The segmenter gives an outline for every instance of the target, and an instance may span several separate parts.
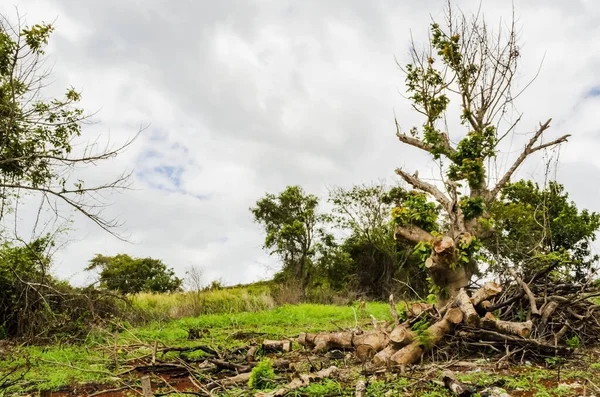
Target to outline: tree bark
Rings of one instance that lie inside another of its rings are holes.
[[[291,341],[287,340],[264,340],[262,344],[262,346],[263,350],[268,351],[278,351],[287,352],[291,351],[292,343]]]
[[[390,361],[400,366],[411,364],[419,360],[423,353],[431,349],[436,344],[451,330],[453,326],[459,323],[463,320],[463,312],[458,308],[450,308],[441,320],[431,326],[424,331],[424,335],[396,352],[390,357]]]
[[[468,295],[464,289],[460,289],[458,296],[457,294],[456,300],[458,304],[460,309],[464,315],[464,321],[468,326],[473,327],[478,327],[480,322],[480,318],[473,305]]]
[[[507,333],[520,336],[524,338],[528,338],[530,336],[533,325],[531,320],[524,322],[514,322],[499,320],[495,319],[492,313],[488,312],[483,319],[482,324],[484,328],[497,330],[501,332]]]
[[[471,302],[473,306],[477,306],[481,303],[498,294],[502,291],[502,287],[498,283],[491,281],[484,283],[484,286],[477,290],[471,297]]]
[[[456,249],[456,245],[455,240],[450,236],[446,235],[440,238],[436,238],[433,242],[433,248],[431,256],[425,261],[425,267],[429,270],[433,282],[437,286],[445,290],[445,294],[438,297],[438,303],[441,305],[457,296],[461,288],[465,287],[470,283],[471,274],[466,270],[464,266],[457,264]]]

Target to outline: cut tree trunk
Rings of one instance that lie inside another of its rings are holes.
[[[432,253],[425,263],[425,267],[429,270],[433,283],[437,286],[447,291],[443,296],[438,296],[438,302],[442,307],[448,300],[452,300],[459,293],[460,289],[465,287],[469,284],[472,274],[467,271],[465,267],[456,265],[457,259],[457,253],[455,240],[450,236],[446,235],[442,237],[434,239]],[[471,238],[467,233],[459,239]]]
[[[298,337],[298,343],[303,346],[308,348],[312,348],[313,352],[321,352],[329,350],[333,348],[343,349],[347,349],[369,346],[374,352],[378,352],[387,346],[389,339],[387,334],[379,330],[374,331],[368,331],[363,333],[357,334],[350,332],[318,333],[320,334],[301,333]]]
[[[393,329],[389,336],[390,341],[397,345],[402,346],[411,343],[414,339],[414,335],[412,331],[404,326],[400,325]]]

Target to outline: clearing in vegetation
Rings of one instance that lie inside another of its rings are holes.
[[[91,332],[85,344],[80,346],[56,345],[43,347],[10,345],[2,347],[0,369],[3,373],[22,365],[11,377],[14,384],[5,391],[5,395],[30,395],[35,392],[53,391],[52,396],[133,396],[142,393],[142,379],[147,375],[151,383],[153,395],[278,396],[379,396],[400,395],[445,396],[454,395],[447,386],[460,385],[469,393],[500,393],[500,388],[512,396],[574,396],[597,393],[595,384],[600,384],[600,357],[596,351],[572,344],[577,360],[565,360],[559,357],[527,357],[522,354],[527,345],[482,343],[466,359],[461,349],[435,348],[424,355],[424,364],[405,367],[378,367],[372,363],[373,353],[360,344],[357,348],[337,349],[330,344],[324,349],[305,348],[298,342],[313,334],[324,336],[352,332],[354,341],[361,339],[368,344],[378,341],[366,336],[373,335],[374,318],[381,333],[394,320],[388,303],[361,303],[351,306],[311,305],[288,305],[270,310],[252,313],[218,314],[187,318],[136,328],[114,322],[113,329],[98,329]],[[402,303],[397,305],[398,317],[423,318],[429,308],[414,317],[421,305]],[[423,321],[412,321],[411,331],[419,338],[423,337]]]

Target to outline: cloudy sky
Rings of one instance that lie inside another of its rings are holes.
[[[247,210],[266,192],[276,193],[291,184],[301,184],[307,191],[324,196],[328,187],[383,180],[395,183],[394,168],[420,169],[420,175],[435,174],[436,165],[415,149],[401,145],[394,136],[394,113],[404,129],[422,123],[404,98],[403,76],[394,62],[407,63],[410,34],[418,41],[426,39],[430,17],[441,18],[445,0],[404,1],[320,0],[285,1],[181,0],[7,0],[0,3],[0,12],[14,19],[16,6],[29,23],[57,20],[48,53],[54,72],[49,94],[70,85],[83,92],[85,109],[96,112],[96,125],[84,127],[90,138],[102,134],[117,142],[133,136],[142,125],[150,125],[126,153],[99,169],[90,171],[90,179],[128,169],[134,172],[132,190],[110,197],[114,203],[107,211],[126,222],[122,230],[132,241],[124,244],[77,215],[66,247],[55,255],[55,273],[76,283],[83,283],[91,277],[81,270],[95,253],[110,255],[120,253],[161,258],[181,275],[190,264],[202,267],[207,280],[221,278],[228,284],[267,278],[278,266],[261,251],[263,235]],[[600,123],[600,3],[596,0],[514,0],[521,37],[521,66],[517,84],[524,87],[544,61],[538,78],[518,100],[517,109],[524,114],[520,129],[498,166],[517,156],[524,140],[539,121],[554,118],[547,139],[571,132],[572,138],[558,150],[533,156],[521,171],[521,176],[541,178],[544,160],[561,154],[556,175],[580,205],[600,212]],[[485,0],[483,9],[486,19],[495,26],[511,17],[510,1]],[[479,1],[456,1],[465,13],[476,11]]]

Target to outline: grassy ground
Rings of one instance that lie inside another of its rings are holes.
[[[119,368],[115,368],[115,350],[119,363],[149,353],[148,347],[158,340],[159,346],[184,347],[200,344],[206,345],[216,350],[230,349],[247,344],[249,340],[236,338],[240,331],[261,338],[269,338],[273,339],[296,336],[303,331],[333,330],[340,326],[353,326],[355,322],[355,315],[352,307],[303,304],[294,306],[290,305],[263,311],[204,315],[163,322],[155,321],[143,327],[129,327],[125,324],[114,322],[112,329],[102,329],[92,330],[85,344],[80,346],[68,346],[22,347],[2,357],[0,361],[0,373],[5,372],[18,365],[25,365],[28,361],[31,367],[24,379],[13,391],[20,389],[24,391],[58,390],[63,386],[88,382],[112,382],[115,374],[119,373]],[[389,318],[388,307],[383,304],[372,303],[367,305],[366,313],[357,313],[361,322],[369,322],[369,313],[380,319]],[[199,330],[202,336],[195,340],[188,340],[189,329]],[[203,353],[199,351],[186,358],[201,358]]]
[[[30,369],[19,383],[10,389],[7,395],[24,395],[47,390],[70,390],[67,395],[78,395],[72,388],[81,384],[96,383],[108,388],[120,385],[123,377],[118,377],[136,357],[147,355],[152,351],[148,348],[157,341],[160,346],[189,347],[201,344],[220,351],[246,345],[253,340],[288,338],[297,336],[301,332],[334,330],[340,327],[353,327],[357,323],[367,330],[371,315],[380,320],[390,319],[388,304],[368,303],[365,311],[360,311],[357,306],[336,306],[305,304],[284,306],[276,308],[250,312],[211,314],[168,321],[155,321],[143,327],[132,327],[116,322],[104,329],[91,330],[86,344],[79,346],[22,347],[0,355],[0,375],[17,366],[29,363]],[[578,360],[555,368],[526,365],[499,370],[481,356],[471,367],[458,368],[460,379],[477,385],[499,385],[514,396],[578,396],[585,386],[588,395],[596,392],[594,384],[600,385],[600,365],[594,355],[590,352]],[[432,396],[449,396],[448,391],[429,380],[439,379],[442,368],[434,365],[423,365],[417,372],[402,376],[398,374],[384,374],[368,379],[367,396],[411,395]],[[360,364],[352,368],[345,380],[323,380],[289,394],[295,396],[353,396],[355,383],[361,376]],[[233,396],[252,395],[245,387],[231,390],[221,395]],[[198,351],[183,356],[189,361],[201,360],[205,353]],[[198,330],[199,339],[188,340],[188,330]],[[180,357],[180,353],[167,353],[173,359]],[[333,362],[341,368],[345,362]],[[132,390],[129,395],[139,395]],[[282,379],[278,382],[282,384],[287,381]]]

